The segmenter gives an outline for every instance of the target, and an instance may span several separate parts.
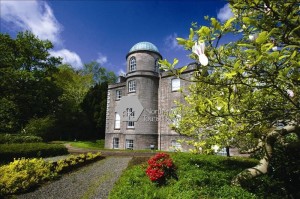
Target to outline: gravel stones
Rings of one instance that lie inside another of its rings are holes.
[[[106,199],[114,184],[120,176],[123,170],[127,167],[128,163],[131,159],[131,157],[109,157],[91,164],[71,173],[63,175],[59,180],[50,182],[44,185],[36,190],[32,192],[16,196],[19,199],[79,199],[83,198],[88,199]]]

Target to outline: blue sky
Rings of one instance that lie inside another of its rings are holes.
[[[179,59],[179,65],[182,66],[192,62],[187,56],[188,53],[181,47],[177,45],[175,38],[180,37],[186,38],[188,36],[190,27],[192,22],[196,22],[200,25],[205,25],[204,16],[208,15],[212,17],[216,17],[224,21],[231,15],[230,8],[225,0],[200,0],[196,1],[186,0],[173,0],[153,1],[149,0],[139,1],[127,1],[117,0],[113,1],[105,0],[100,1],[80,0],[75,1],[69,0],[38,1],[32,0],[0,0],[0,6],[1,22],[0,29],[1,33],[8,33],[14,38],[19,31],[30,30],[41,39],[49,39],[55,46],[51,54],[56,56],[60,56],[64,58],[64,62],[69,63],[75,68],[80,68],[85,63],[96,61],[108,69],[118,73],[125,70],[126,61],[125,56],[133,45],[142,41],[147,41],[152,43],[157,46],[162,56],[169,60],[173,60],[175,57]]]

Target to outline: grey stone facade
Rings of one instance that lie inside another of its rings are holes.
[[[177,78],[168,73],[159,71],[157,61],[162,58],[157,48],[152,44],[148,42],[140,42],[132,47],[126,57],[127,65],[126,75],[120,77],[120,82],[108,86],[107,101],[106,133],[105,140],[105,148],[128,149],[148,149],[152,147],[166,151],[174,150],[176,148],[183,151],[188,149],[188,146],[181,145],[177,140],[184,138],[171,129],[169,125],[174,122],[168,118],[168,113],[176,107],[175,100],[183,102],[183,97],[184,93],[178,92],[177,88],[180,83],[180,88],[186,88],[190,82],[182,80],[173,80]],[[136,96],[143,107],[143,111],[136,122],[131,122],[123,121],[116,109],[123,96]],[[194,70],[194,65],[190,65],[187,70],[182,76],[188,79]],[[131,82],[135,82],[133,87]]]

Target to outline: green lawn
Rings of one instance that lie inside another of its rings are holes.
[[[149,152],[153,152],[153,150],[147,149],[132,150],[120,149],[106,149],[104,148],[105,144],[105,140],[92,140],[90,141],[75,141],[69,142],[71,141],[65,142],[71,144],[71,146],[80,148],[89,149],[99,149],[109,151],[118,151],[131,152],[135,153],[136,152],[144,152],[148,153]],[[160,152],[157,150],[155,150],[155,152]]]
[[[104,149],[104,146],[105,140],[97,140],[93,141],[80,141],[68,142],[72,145],[71,146],[80,148],[91,149]]]
[[[288,198],[282,186],[282,183],[271,179],[267,176],[260,177],[243,184],[243,187],[237,187],[231,186],[231,179],[241,171],[257,164],[257,160],[246,158],[226,157],[209,155],[211,156],[188,154],[190,153],[173,153],[171,156],[177,168],[176,172],[178,179],[173,178],[169,179],[165,185],[158,185],[150,181],[145,172],[147,165],[144,159],[144,164],[133,166],[129,166],[127,170],[123,173],[121,177],[114,187],[109,197],[111,199],[126,199],[130,198],[141,199],[192,199],[196,198],[207,199],[237,199],[260,198]],[[132,161],[138,162],[136,159]]]

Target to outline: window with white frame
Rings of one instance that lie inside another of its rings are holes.
[[[131,92],[135,92],[136,90],[136,81],[134,80],[132,80],[128,82],[128,91]]]
[[[122,91],[120,90],[116,90],[116,100],[117,100],[121,99],[122,95]]]
[[[131,121],[128,121],[127,124],[127,128],[134,128],[135,126],[135,122]]]
[[[135,57],[131,57],[129,63],[129,71],[131,72],[136,70],[136,58]]]
[[[126,149],[131,149],[132,151],[133,147],[133,140],[129,139],[126,139]]]
[[[119,138],[113,138],[113,149],[119,149]]]
[[[180,88],[180,79],[178,78],[174,79],[172,79],[171,82],[172,91],[178,91]]]
[[[115,113],[115,129],[120,129],[120,115],[117,113]]]

